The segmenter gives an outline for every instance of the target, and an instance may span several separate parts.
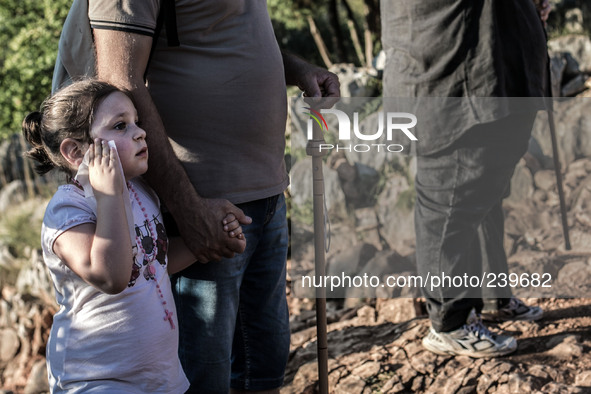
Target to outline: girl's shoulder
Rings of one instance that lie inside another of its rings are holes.
[[[96,216],[91,203],[84,195],[83,190],[72,184],[60,185],[51,199],[46,208],[44,219],[44,223],[58,226],[64,222],[70,221],[74,217],[85,217],[89,221],[96,221]]]
[[[65,204],[85,206],[86,205],[90,205],[85,197],[84,192],[81,188],[73,184],[68,183],[59,186],[57,190],[52,197],[48,205],[56,205]]]
[[[42,226],[42,242],[44,253],[49,255],[53,254],[53,244],[59,235],[68,230],[76,226],[86,223],[96,223],[96,215],[89,200],[84,196],[84,192],[76,186],[71,184],[60,186],[48,204],[45,213]]]

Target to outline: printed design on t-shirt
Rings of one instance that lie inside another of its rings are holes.
[[[162,267],[166,267],[166,255],[168,247],[168,240],[164,226],[154,214],[151,220],[146,219],[141,225],[135,224],[136,242],[137,246],[134,246],[132,273],[127,287],[134,286],[143,268],[143,275],[146,280],[155,280],[156,269],[152,265],[154,261],[158,261]],[[140,263],[137,258],[139,248],[143,253],[142,262]]]
[[[135,283],[140,274],[140,272],[142,265],[138,263],[137,258],[138,249],[137,245],[133,245],[132,250],[133,263],[132,264],[132,271],[131,275],[130,280],[128,283],[128,287],[132,287]]]

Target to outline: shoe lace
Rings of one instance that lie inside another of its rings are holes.
[[[512,297],[510,300],[509,304],[509,308],[516,310],[522,307],[526,307],[526,306],[523,302],[523,301],[515,297]]]
[[[531,308],[524,303],[521,299],[514,297],[512,297],[509,303],[505,309],[507,309],[510,313],[515,314],[523,314],[528,312]]]
[[[467,324],[467,330],[475,334],[480,340],[484,335],[485,337],[494,338],[495,337],[493,333],[483,324],[480,316],[476,318],[471,322]]]

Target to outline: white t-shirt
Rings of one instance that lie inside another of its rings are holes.
[[[168,393],[183,393],[190,387],[178,358],[178,333],[176,311],[168,277],[166,252],[168,243],[159,208],[159,202],[153,191],[139,181],[132,181],[132,185],[137,194],[137,199],[130,193],[137,240],[143,247],[134,247],[134,261],[130,261],[134,266],[128,287],[119,294],[113,295],[106,294],[85,282],[62,262],[53,252],[53,244],[60,234],[81,224],[96,222],[96,216],[87,201],[82,190],[73,185],[61,185],[47,207],[42,228],[42,244],[44,259],[50,270],[60,310],[55,314],[47,349],[47,360],[51,392]]]

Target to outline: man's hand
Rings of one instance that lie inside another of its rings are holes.
[[[338,99],[340,96],[340,84],[337,75],[324,69],[311,64],[291,54],[283,53],[283,59],[285,71],[285,75],[287,84],[298,86],[303,92],[305,97],[316,98],[329,98]]]
[[[317,98],[324,97],[340,97],[340,84],[337,75],[322,68],[310,66],[303,70],[302,71],[297,83],[297,86],[304,92],[304,96]]]
[[[186,244],[199,262],[204,263],[212,261],[219,261],[223,257],[229,258],[234,256],[235,253],[242,253],[246,246],[246,239],[243,237],[234,237],[228,236],[228,232],[224,228],[223,219],[232,214],[241,225],[247,225],[251,223],[252,219],[244,214],[244,212],[228,201],[223,199],[201,199],[199,206],[194,209],[190,209],[193,216],[189,217],[184,216],[182,221],[177,219],[177,225],[182,236]]]
[[[551,4],[550,6],[549,0],[534,0],[534,2],[538,11],[540,18],[543,23],[544,27],[546,27],[548,17],[552,9]]]

